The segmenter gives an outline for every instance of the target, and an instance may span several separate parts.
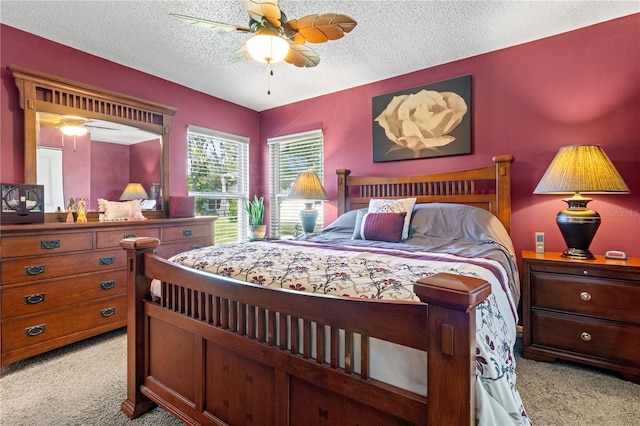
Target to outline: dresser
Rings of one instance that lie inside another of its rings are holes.
[[[156,219],[144,221],[71,223],[49,223],[26,225],[12,225],[0,227],[1,282],[0,287],[0,327],[1,365],[9,364],[83,339],[125,326],[127,322],[126,253],[119,245],[121,239],[131,237],[154,237],[161,241],[156,254],[166,257],[192,248],[214,244],[214,217],[178,219]]]
[[[624,378],[640,383],[640,258],[630,258],[626,260],[608,260],[601,254],[594,260],[571,260],[561,257],[560,253],[548,253],[540,254],[524,250],[522,263],[523,317],[523,357],[540,361],[562,359],[616,371]]]

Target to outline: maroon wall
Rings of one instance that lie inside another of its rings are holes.
[[[17,100],[18,94],[6,64],[13,64],[64,77],[178,108],[171,137],[171,190],[173,194],[186,194],[186,135],[188,123],[246,136],[251,139],[250,158],[262,161],[251,165],[251,193],[266,193],[267,172],[266,138],[320,128],[324,129],[327,193],[334,201],[325,202],[325,217],[330,221],[336,214],[334,169],[348,167],[355,173],[373,173],[382,175],[435,172],[488,165],[493,155],[514,154],[512,235],[517,250],[533,248],[533,233],[538,230],[547,233],[547,250],[560,251],[564,245],[555,223],[555,215],[564,205],[559,195],[532,195],[532,191],[558,149],[565,145],[594,143],[602,145],[621,173],[632,191],[630,195],[595,195],[591,206],[603,215],[603,223],[592,245],[593,252],[601,253],[609,249],[619,249],[640,257],[640,149],[640,13],[542,40],[458,61],[259,113],[2,25],[0,41],[2,87],[0,93],[1,181],[22,181],[23,171],[22,113]],[[371,160],[372,119],[371,97],[468,74],[472,75],[472,155],[374,164]]]
[[[260,158],[258,139],[259,133],[257,112],[176,84],[67,47],[5,25],[0,24],[0,75],[2,83],[0,90],[0,175],[2,182],[24,182],[24,165],[23,113],[19,105],[19,94],[7,65],[14,65],[57,76],[176,108],[177,112],[172,121],[172,132],[170,138],[170,190],[172,195],[187,195],[187,128],[190,124],[248,137],[250,141],[250,158]],[[251,187],[251,194],[256,191]]]
[[[270,110],[260,113],[260,135],[264,146],[267,138],[320,128],[325,132],[325,181],[329,199],[336,199],[335,168],[350,168],[354,174],[390,175],[439,172],[488,165],[493,155],[512,154],[516,160],[513,166],[513,190],[512,236],[517,250],[533,249],[534,231],[545,232],[548,251],[562,251],[565,246],[555,222],[556,213],[566,206],[561,196],[531,194],[560,146],[576,144],[601,144],[631,189],[630,195],[594,195],[590,207],[602,214],[602,224],[592,244],[594,254],[617,248],[640,257],[640,105],[640,13],[538,41],[466,59]],[[381,163],[372,163],[372,97],[468,74],[472,75],[472,155]],[[336,216],[336,202],[325,202],[325,216],[329,221]],[[263,182],[267,182],[267,168],[263,167]]]

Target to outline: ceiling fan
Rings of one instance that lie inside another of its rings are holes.
[[[250,59],[271,64],[282,60],[298,67],[316,67],[320,61],[319,55],[305,43],[320,43],[341,38],[347,33],[351,32],[358,22],[346,15],[333,13],[317,14],[308,15],[298,19],[289,20],[279,7],[277,0],[242,0],[250,19],[247,27],[223,23],[177,14],[170,15],[186,21],[194,26],[212,29],[218,32],[241,32],[254,34],[229,58],[233,62],[238,62]]]

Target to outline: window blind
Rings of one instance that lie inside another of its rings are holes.
[[[188,193],[196,198],[196,216],[217,216],[215,227],[215,243],[246,241],[248,226],[248,220],[243,207],[248,198],[248,149],[249,139],[244,137],[195,126],[188,126]]]
[[[304,206],[302,200],[287,200],[288,193],[296,178],[301,172],[310,171],[315,172],[323,183],[324,176],[323,161],[323,135],[321,129],[312,131],[268,139],[270,175],[269,189],[270,193],[270,228],[272,237],[288,237],[293,235],[296,225],[299,229],[298,233],[302,232],[300,225],[299,212]],[[321,202],[317,202],[316,207],[319,213],[315,229],[321,229],[323,225],[323,211]]]

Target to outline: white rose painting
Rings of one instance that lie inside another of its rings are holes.
[[[470,106],[471,76],[466,76],[404,91],[380,96],[373,99],[374,126],[373,157],[374,162],[388,161],[465,154],[470,153]]]

